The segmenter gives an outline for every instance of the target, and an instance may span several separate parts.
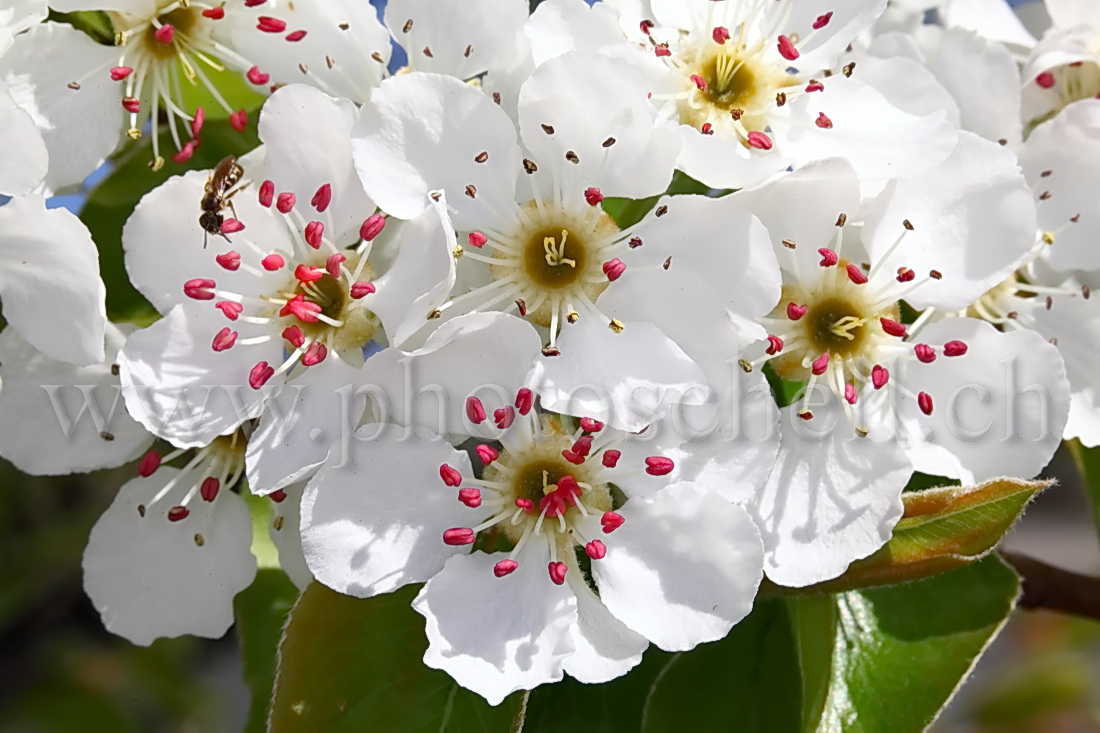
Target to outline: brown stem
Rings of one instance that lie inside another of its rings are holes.
[[[1022,595],[1018,605],[1023,608],[1047,610],[1100,620],[1100,578],[1080,574],[1052,566],[1032,557],[1013,552],[1001,551],[1002,558],[1011,565],[1022,578]]]

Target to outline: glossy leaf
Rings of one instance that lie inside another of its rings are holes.
[[[297,589],[280,569],[261,569],[250,587],[238,594],[234,601],[237,634],[244,668],[244,678],[252,694],[249,716],[245,729],[246,733],[263,733],[266,729],[268,712],[275,679],[278,645],[288,614],[298,595]]]
[[[516,693],[497,707],[490,707],[482,698],[458,686],[445,673],[424,666],[422,659],[427,643],[424,633],[424,619],[409,606],[420,587],[407,587],[390,594],[364,600],[339,594],[314,581],[308,586],[290,614],[282,642],[269,730],[273,733],[355,731],[479,733],[483,731],[507,733],[521,710],[524,696]]]

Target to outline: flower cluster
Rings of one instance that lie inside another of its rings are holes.
[[[103,38],[46,17],[46,4],[22,0],[0,15],[0,193],[13,198],[0,208],[0,293],[8,326],[0,336],[0,454],[30,474],[65,474],[133,463],[135,473],[92,530],[84,558],[85,588],[108,629],[139,644],[184,633],[217,638],[233,623],[232,598],[256,576],[251,514],[266,512],[283,568],[301,588],[311,581],[363,598],[422,583],[412,607],[426,619],[426,661],[496,705],[510,693],[570,676],[594,684],[626,674],[650,644],[679,652],[721,638],[751,610],[761,579],[796,588],[831,580],[887,542],[902,513],[902,493],[915,471],[965,482],[1039,474],[1064,438],[1100,445],[1100,306],[1089,292],[1100,280],[1100,13],[1088,3],[1048,2],[1054,25],[1038,42],[1005,7],[980,17],[946,2],[937,25],[922,24],[932,3],[873,0],[548,0],[528,14],[526,0],[389,0],[382,23],[364,1],[52,0],[53,11],[103,10],[111,31]],[[157,312],[139,325],[107,322],[95,242],[73,213],[46,207],[46,197],[72,190],[106,162],[137,153],[174,175],[142,197],[121,231],[127,276]],[[192,170],[211,118],[227,119],[242,147],[214,168]],[[258,114],[235,103],[243,90],[263,103]]]

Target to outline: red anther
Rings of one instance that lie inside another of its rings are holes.
[[[243,306],[242,304],[229,301],[220,301],[214,305],[230,320],[233,321],[237,320],[239,316],[243,311]]]
[[[480,444],[475,449],[479,457],[484,465],[489,465],[499,458],[499,452],[494,448],[486,444]]]
[[[325,271],[318,267],[314,267],[300,264],[296,266],[294,273],[295,278],[301,282],[314,282],[324,277]]]
[[[858,395],[854,385],[849,383],[845,384],[844,393],[845,400],[851,405],[855,405],[858,399]]]
[[[198,300],[212,300],[215,296],[213,290],[216,286],[215,281],[203,278],[195,278],[184,283],[183,288],[184,294],[188,297]]]
[[[264,180],[259,189],[258,200],[260,204],[266,208],[270,208],[274,202],[275,188],[273,181],[269,180]]]
[[[168,520],[172,522],[177,522],[182,520],[189,516],[190,512],[186,507],[178,505],[169,509],[167,513]]]
[[[241,222],[239,220],[230,218],[224,220],[220,228],[223,233],[235,233],[245,229],[245,225]]]
[[[174,26],[171,24],[163,24],[154,32],[154,36],[157,41],[163,44],[171,44],[174,39]]]
[[[643,19],[639,24],[641,32],[648,36],[654,26],[653,21]]]
[[[114,81],[119,81],[124,79],[134,72],[132,67],[119,66],[111,68],[110,73],[111,79]]]
[[[197,146],[197,140],[191,140],[186,143],[175,153],[171,155],[172,161],[178,164],[186,163],[192,157]]]
[[[526,513],[530,514],[534,513],[534,504],[532,500],[525,498],[517,498],[514,502],[517,507],[523,509]]]
[[[339,279],[341,270],[341,264],[346,261],[347,257],[342,254],[336,253],[329,257],[326,262],[326,272],[334,278]]]
[[[256,85],[266,85],[270,80],[270,75],[262,72],[257,66],[252,66],[246,74],[249,81]]]
[[[580,419],[579,424],[582,430],[586,432],[593,433],[599,432],[605,427],[604,423],[589,417],[584,417]]]
[[[705,92],[708,88],[707,82],[701,75],[695,74],[690,75],[690,80],[694,83],[698,90]]]
[[[585,456],[582,456],[570,449],[564,449],[561,454],[566,460],[572,464],[577,465],[583,464],[585,460]]]
[[[498,562],[494,565],[494,575],[498,578],[504,577],[515,571],[518,567],[518,562],[511,559],[505,559]]]
[[[824,112],[819,112],[818,116],[815,120],[815,125],[820,128],[825,129],[830,129],[834,126],[831,120]]]
[[[480,490],[473,488],[459,489],[458,496],[458,500],[465,505],[471,508],[478,508],[482,503],[482,498]]]
[[[769,355],[774,355],[782,351],[784,344],[783,340],[777,336],[768,334],[767,339],[770,345],[765,349],[765,353]]]
[[[812,362],[811,367],[812,374],[819,376],[825,373],[828,367],[829,361],[829,352],[823,352],[817,359]]]
[[[705,122],[700,128],[700,132],[705,135],[709,135],[713,134],[713,126],[710,122]]]
[[[488,239],[486,235],[480,232],[470,232],[468,239],[468,243],[473,247],[480,249],[487,243]]]
[[[247,126],[248,122],[248,118],[247,111],[243,109],[239,109],[239,110],[231,114],[229,119],[232,127],[238,132],[243,132]]]
[[[276,200],[276,207],[279,212],[285,214],[290,212],[296,204],[296,196],[292,193],[289,192],[279,193]]]
[[[212,347],[213,351],[218,352],[224,351],[232,347],[235,343],[238,337],[238,333],[227,327],[223,327],[215,336],[212,343]]]
[[[762,132],[756,131],[752,131],[748,133],[747,138],[748,144],[753,148],[765,150],[769,150],[774,146],[769,136]]]
[[[283,502],[287,497],[287,493],[282,489],[280,489],[275,491],[268,495],[268,498],[277,504]]]
[[[262,266],[269,271],[275,271],[285,266],[285,260],[281,255],[273,253],[265,257],[261,262]]]
[[[898,282],[910,282],[914,280],[916,276],[916,272],[911,269],[902,267],[904,268],[900,268],[896,278]]]
[[[516,413],[515,409],[510,404],[501,408],[496,409],[493,414],[494,422],[498,429],[508,429],[514,422]]]
[[[823,258],[819,264],[823,267],[830,267],[836,265],[839,261],[839,256],[834,250],[826,248],[820,248],[818,251]]]
[[[583,457],[587,457],[590,454],[593,442],[593,437],[590,435],[585,435],[576,440],[571,449],[573,453]]]
[[[829,23],[833,15],[833,11],[829,11],[829,12],[817,17],[815,21],[812,25],[812,28],[815,30],[822,28]]]
[[[274,374],[274,368],[269,365],[266,361],[261,361],[251,369],[249,377],[249,385],[254,389],[260,389]]]
[[[931,415],[933,411],[933,401],[931,395],[923,391],[918,394],[917,402],[918,400],[918,406],[925,415]]]
[[[811,80],[805,88],[806,93],[819,92],[824,90],[824,84],[817,80]]]
[[[563,496],[566,502],[574,507],[583,492],[579,484],[573,476],[568,474],[561,477],[556,483],[558,493]]]
[[[283,330],[281,336],[295,348],[299,348],[303,346],[305,341],[305,337],[303,332],[299,326],[295,325],[291,325]]]
[[[645,458],[646,468],[646,473],[655,476],[661,476],[666,475],[673,471],[675,465],[673,461],[666,457],[653,456]]]
[[[559,585],[564,584],[567,570],[567,566],[562,562],[558,561],[559,562],[550,562],[548,565],[548,570],[550,578],[554,584]]]
[[[202,106],[197,107],[193,118],[191,122],[191,127],[192,137],[198,137],[203,127],[205,120],[205,113]]]
[[[602,269],[609,281],[614,282],[625,272],[626,266],[620,259],[616,258],[603,263]]]
[[[470,395],[465,402],[465,410],[467,418],[472,422],[476,424],[480,424],[485,421],[487,415],[483,404],[479,398]]]
[[[255,7],[264,4],[267,0],[244,0],[244,5],[247,7]]]
[[[592,540],[585,545],[585,552],[590,558],[596,560],[603,559],[606,555],[607,551],[606,546],[601,540]]]
[[[223,19],[225,15],[225,11],[223,7],[212,7],[214,8],[209,8],[202,11],[202,15],[207,18],[214,20],[218,20]],[[246,5],[248,4],[246,0]]]
[[[154,449],[150,449],[142,458],[139,463],[138,470],[139,477],[147,477],[153,474],[159,467],[161,463],[161,455]]]
[[[522,388],[518,391],[514,405],[521,415],[526,416],[531,410],[533,406],[534,398],[533,392],[527,388]]]
[[[475,534],[471,528],[453,528],[444,531],[443,536],[444,543],[448,545],[457,546],[473,544],[476,538]]]
[[[722,45],[731,37],[729,30],[722,26],[717,26],[712,31],[712,38],[717,44]]]
[[[595,187],[590,187],[585,190],[584,195],[586,202],[591,206],[595,206],[601,203],[605,199],[599,188]]]
[[[122,107],[127,111],[135,114],[140,112],[140,101],[134,97],[124,97],[121,101]]]
[[[920,362],[925,363],[932,363],[936,358],[936,353],[933,347],[926,344],[918,344],[914,346],[915,355]]]
[[[784,58],[790,62],[799,58],[800,54],[794,44],[788,36],[784,35],[779,35],[778,40],[777,47],[780,54]]]
[[[671,52],[669,48],[667,43],[663,43],[656,46],[654,50],[657,57],[667,57],[671,56]]]
[[[625,522],[625,518],[614,512],[605,512],[602,516],[600,521],[603,528],[603,532],[609,534],[621,526]]]
[[[259,16],[257,26],[258,30],[270,33],[282,33],[286,28],[286,22],[280,19],[268,16]]]
[[[603,466],[609,468],[615,468],[621,457],[621,451],[614,449],[610,449],[603,451],[601,461]]]
[[[440,466],[439,471],[440,476],[444,484],[451,487],[459,487],[462,481],[462,475],[458,470],[445,463]]]
[[[1040,73],[1036,78],[1036,82],[1041,88],[1048,89],[1055,85],[1055,78],[1052,73],[1048,72]]]
[[[324,183],[317,191],[311,200],[311,205],[319,212],[324,212],[330,204],[332,199],[332,191],[331,184]]]
[[[306,350],[302,357],[301,362],[305,367],[313,366],[324,361],[328,354],[328,350],[326,345],[315,340]]]
[[[850,263],[845,267],[849,278],[854,284],[864,284],[868,282],[868,278],[858,265],[857,267],[854,263]]]
[[[311,221],[306,224],[303,232],[306,243],[315,249],[319,249],[321,245],[325,228],[323,223],[318,221]]]
[[[872,370],[872,383],[875,389],[880,389],[887,384],[890,375],[888,369],[885,368],[879,365],[875,365]]]
[[[353,283],[350,289],[350,294],[353,299],[360,299],[368,295],[376,292],[376,288],[373,283],[362,281],[358,281]]]
[[[241,255],[235,251],[229,251],[218,255],[214,258],[218,264],[225,269],[231,271],[235,271],[239,269],[241,261]]]
[[[793,321],[797,321],[804,316],[808,309],[808,307],[803,305],[798,305],[792,302],[789,302],[786,308],[786,314],[788,318]]]
[[[800,412],[799,411],[798,416],[805,421],[810,421],[814,416],[811,410],[804,410]]]
[[[203,500],[207,502],[213,502],[217,496],[221,485],[219,479],[213,476],[209,476],[203,480],[200,489],[200,494]]]
[[[291,42],[297,42],[303,39],[307,34],[307,30],[298,30],[288,34],[285,38],[286,41]]]
[[[365,241],[371,241],[377,237],[383,230],[386,224],[386,218],[380,214],[374,214],[366,219],[361,226],[359,232],[360,238]]]
[[[968,350],[967,344],[961,341],[954,340],[945,343],[943,348],[945,356],[950,357],[960,356],[966,354]]]
[[[906,327],[902,324],[896,321],[886,318],[880,318],[880,321],[883,331],[889,335],[901,338],[906,337],[907,333]]]
[[[555,490],[542,497],[539,502],[539,509],[540,513],[545,513],[547,516],[555,518],[564,514],[567,509],[567,505],[563,494]]]

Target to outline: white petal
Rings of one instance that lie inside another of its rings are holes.
[[[333,230],[329,235],[336,241],[349,232],[357,232],[364,219],[376,208],[364,191],[353,165],[351,154],[351,132],[356,116],[356,106],[347,99],[335,99],[316,89],[302,84],[293,84],[278,90],[264,105],[258,125],[259,136],[266,146],[263,168],[264,176],[273,181],[279,193],[289,191],[295,193],[297,200],[296,208],[306,220],[319,219]],[[330,208],[322,217],[309,204],[317,190],[324,184],[331,185],[333,194]]]
[[[797,62],[799,68],[811,74],[818,70],[832,67],[854,38],[871,28],[886,7],[884,0],[801,0],[791,3],[790,17],[780,30],[788,36],[806,39],[798,44],[800,56]],[[833,15],[827,25],[815,32],[812,28],[813,23],[828,11]],[[776,7],[775,13],[785,12],[785,8]]]
[[[415,72],[387,79],[372,96],[372,104],[363,106],[353,131],[353,151],[357,170],[369,195],[390,215],[411,220],[429,204],[428,192],[444,189],[452,206],[475,222],[492,216],[489,211],[511,212],[514,205],[515,176],[519,170],[519,153],[514,125],[505,112],[475,88],[452,77]],[[465,194],[467,185],[476,187],[476,199]],[[480,165],[475,159],[487,152],[487,161]],[[466,227],[459,220],[458,227],[476,230],[477,226]]]
[[[502,578],[494,577],[493,566],[503,556],[481,553],[451,556],[442,571],[428,582],[414,601],[413,608],[426,617],[426,631],[430,645],[424,657],[425,665],[446,671],[462,686],[483,696],[492,705],[498,705],[509,693],[562,679],[564,661],[574,650],[570,629],[577,621],[577,598],[567,586],[553,584],[547,574],[548,550],[543,542],[525,550],[524,557],[517,570]]]
[[[643,428],[673,403],[699,404],[707,388],[704,372],[676,344],[655,326],[643,321],[626,323],[623,333],[613,333],[606,324],[589,317],[565,326],[558,340],[559,356],[539,358],[531,377],[545,409],[565,414],[593,417],[618,429],[634,432]]]
[[[307,584],[314,578],[308,566],[304,555],[300,530],[300,506],[306,484],[300,483],[285,488],[286,498],[274,505],[272,523],[269,529],[269,535],[278,553],[280,566],[298,589],[304,590]]]
[[[902,408],[907,418],[910,436],[926,435],[926,440],[913,439],[908,450],[918,471],[961,479],[965,484],[978,483],[1000,475],[1034,477],[1046,466],[1061,441],[1069,406],[1070,392],[1063,361],[1056,348],[1035,332],[1022,330],[1001,333],[988,323],[967,318],[954,318],[930,325],[916,337],[921,342],[939,344],[960,339],[970,347],[965,355],[951,358],[941,355],[931,364],[913,363],[906,365],[904,375],[893,373],[915,394],[924,391],[933,397],[933,415],[923,416],[912,399],[904,401]]]
[[[607,557],[592,562],[592,572],[604,604],[618,619],[666,651],[686,651],[700,643],[720,639],[750,611],[761,576],[763,550],[759,533],[747,513],[740,507],[695,485],[681,483],[670,486],[649,499],[631,499],[619,511],[626,521],[605,539]]]
[[[0,414],[11,416],[0,431],[0,454],[22,471],[34,475],[55,475],[84,472],[119,466],[139,457],[153,441],[153,437],[126,413],[117,374],[112,374],[112,364],[125,338],[120,327],[108,323],[106,334],[106,360],[98,365],[79,367],[51,359],[37,352],[12,329],[5,329],[0,336]],[[77,419],[86,404],[87,412]]]
[[[638,664],[649,644],[647,639],[631,630],[615,617],[577,574],[571,573],[566,577],[570,587],[576,595],[577,605],[577,621],[570,632],[576,649],[565,661],[564,669],[571,677],[587,684],[598,684],[621,676]]]
[[[906,113],[917,116],[929,115],[939,110],[943,110],[952,124],[958,125],[960,120],[959,105],[943,85],[927,67],[926,62],[892,55],[883,57],[859,54],[855,59],[861,81],[873,87],[885,97],[889,103]]]
[[[117,62],[117,49],[97,43],[86,34],[69,25],[50,22],[34,26],[16,37],[11,47],[0,59],[0,81],[7,85],[16,103],[31,115],[40,130],[49,153],[50,167],[45,179],[47,189],[55,191],[78,183],[94,171],[117,146],[122,135],[124,111],[120,103],[122,95],[117,82],[112,82],[107,69]],[[80,89],[71,89],[68,84],[78,80]]]
[[[1045,0],[1045,6],[1054,24],[1060,27],[1070,27],[1078,25],[1090,25],[1094,27],[1100,27],[1100,10],[1092,0]]]
[[[538,4],[525,26],[524,30],[531,43],[531,47],[536,65],[540,65],[552,58],[574,51],[614,55],[631,51],[621,30],[616,15],[605,2],[588,4],[582,0],[546,0]]]
[[[0,195],[17,196],[27,193],[43,179],[48,169],[48,154],[40,133],[32,117],[16,104],[4,84],[0,83],[0,163]]]
[[[233,597],[253,581],[257,563],[249,551],[251,540],[251,518],[241,498],[228,491],[220,492],[215,502],[193,501],[189,503],[190,516],[176,522],[168,521],[165,502],[147,506],[158,490],[180,471],[164,466],[149,478],[135,478],[123,485],[115,499],[93,527],[83,561],[85,590],[103,619],[104,627],[138,645],[150,645],[155,639],[189,634],[213,639],[222,636],[233,622]],[[201,534],[202,546],[195,540]]]
[[[66,13],[80,11],[116,11],[142,17],[152,15],[156,6],[154,0],[51,0],[49,6],[59,12]]]
[[[1026,48],[1034,44],[1035,40],[1015,14],[1011,6],[1002,0],[945,0],[940,11],[945,25],[968,29],[992,40],[1013,44]]]
[[[770,579],[782,585],[802,587],[840,576],[852,562],[872,554],[888,540],[902,512],[901,494],[914,469],[898,443],[888,440],[858,437],[839,410],[814,406],[814,419],[805,422],[797,415],[798,405],[781,410],[781,446],[774,468],[764,489],[746,505],[761,531],[765,547],[765,572]]]
[[[597,185],[606,196],[641,198],[662,193],[670,181],[680,145],[679,133],[672,126],[656,126],[656,109],[647,99],[648,85],[643,73],[626,62],[589,54],[569,53],[542,64],[521,89],[519,107],[520,128],[523,141],[539,165],[563,169],[566,154],[571,150],[581,162],[574,164],[578,191]]]
[[[128,412],[151,432],[179,447],[203,447],[220,435],[231,433],[246,421],[260,416],[268,392],[277,388],[284,380],[284,375],[274,376],[263,390],[253,390],[248,383],[251,368],[261,360],[275,366],[282,363],[282,343],[274,339],[264,344],[235,347],[216,353],[211,348],[213,338],[225,321],[215,309],[178,306],[160,321],[131,335],[118,356]],[[252,335],[243,324],[239,332],[242,339]]]
[[[409,69],[450,75],[462,80],[470,79],[498,64],[501,56],[511,50],[529,14],[526,0],[465,0],[461,3],[440,3],[435,0],[392,0],[385,5],[385,20],[396,40],[407,52]]]
[[[391,345],[399,346],[415,333],[423,328],[428,315],[444,303],[455,283],[455,268],[453,252],[457,244],[454,228],[447,210],[447,201],[441,197],[440,201],[429,201],[429,207],[401,228],[397,257],[392,266],[374,283],[377,289],[367,305],[381,320]]]
[[[1058,116],[1035,129],[1021,150],[1020,162],[1029,183],[1038,196],[1047,191],[1052,195],[1038,205],[1038,225],[1044,231],[1056,232],[1056,245],[1046,249],[1043,254],[1051,266],[1061,270],[1083,269],[1088,270],[1100,269],[1100,247],[1096,246],[1100,231],[1100,197],[1094,195],[1093,183],[1100,178],[1100,100],[1086,100],[1069,105]],[[1079,215],[1078,223],[1071,223],[1070,219]]]
[[[942,113],[917,118],[894,108],[879,92],[855,79],[834,76],[826,81],[824,91],[803,95],[790,104],[792,130],[782,141],[781,151],[798,165],[831,157],[846,157],[863,180],[891,179],[932,170],[953,148],[956,142],[955,131]],[[822,112],[832,121],[832,128],[821,128],[815,122]]]
[[[424,582],[440,571],[448,557],[469,548],[444,544],[443,531],[455,527],[474,526],[491,514],[491,510],[469,508],[457,500],[457,489],[445,485],[440,477],[440,467],[447,463],[466,476],[473,476],[468,457],[423,429],[411,432],[381,423],[368,423],[358,430],[345,451],[335,449],[329,461],[307,486],[301,505],[301,536],[307,563],[318,580],[337,591],[362,598],[389,592],[409,583]]]
[[[787,169],[790,161],[775,150],[759,154],[727,138],[701,134],[696,128],[689,125],[679,125],[677,128],[681,136],[681,149],[677,162],[677,168],[705,185],[715,188],[741,189],[759,185]]]
[[[291,381],[283,384],[276,395],[267,401],[258,426],[249,438],[246,456],[247,474],[251,491],[256,494],[265,495],[299,481],[306,480],[325,459],[331,447],[340,443],[351,435],[363,414],[365,399],[350,394],[350,388],[359,382],[359,370],[346,364],[334,354],[322,362],[306,369]]]
[[[1012,152],[969,132],[960,131],[957,149],[932,173],[891,183],[869,208],[862,238],[877,271],[892,272],[899,267],[910,267],[922,278],[932,269],[942,272],[942,279],[929,279],[906,298],[917,308],[933,306],[949,311],[962,310],[1016,269],[1034,244],[1035,207],[1030,189],[1021,175]],[[915,229],[907,232],[902,224],[907,219]],[[901,244],[893,247],[903,233]]]
[[[82,365],[99,363],[104,359],[105,288],[99,276],[98,252],[89,232],[75,215],[64,209],[47,210],[41,196],[33,195],[14,199],[0,209],[0,295],[3,299],[3,315],[36,349],[53,358]]]
[[[43,0],[7,0],[6,7],[0,10],[0,36],[4,33],[14,35],[19,33],[46,18],[48,11],[47,3]],[[104,3],[98,3],[96,7],[102,7]],[[3,46],[0,46],[0,54],[3,50]]]

